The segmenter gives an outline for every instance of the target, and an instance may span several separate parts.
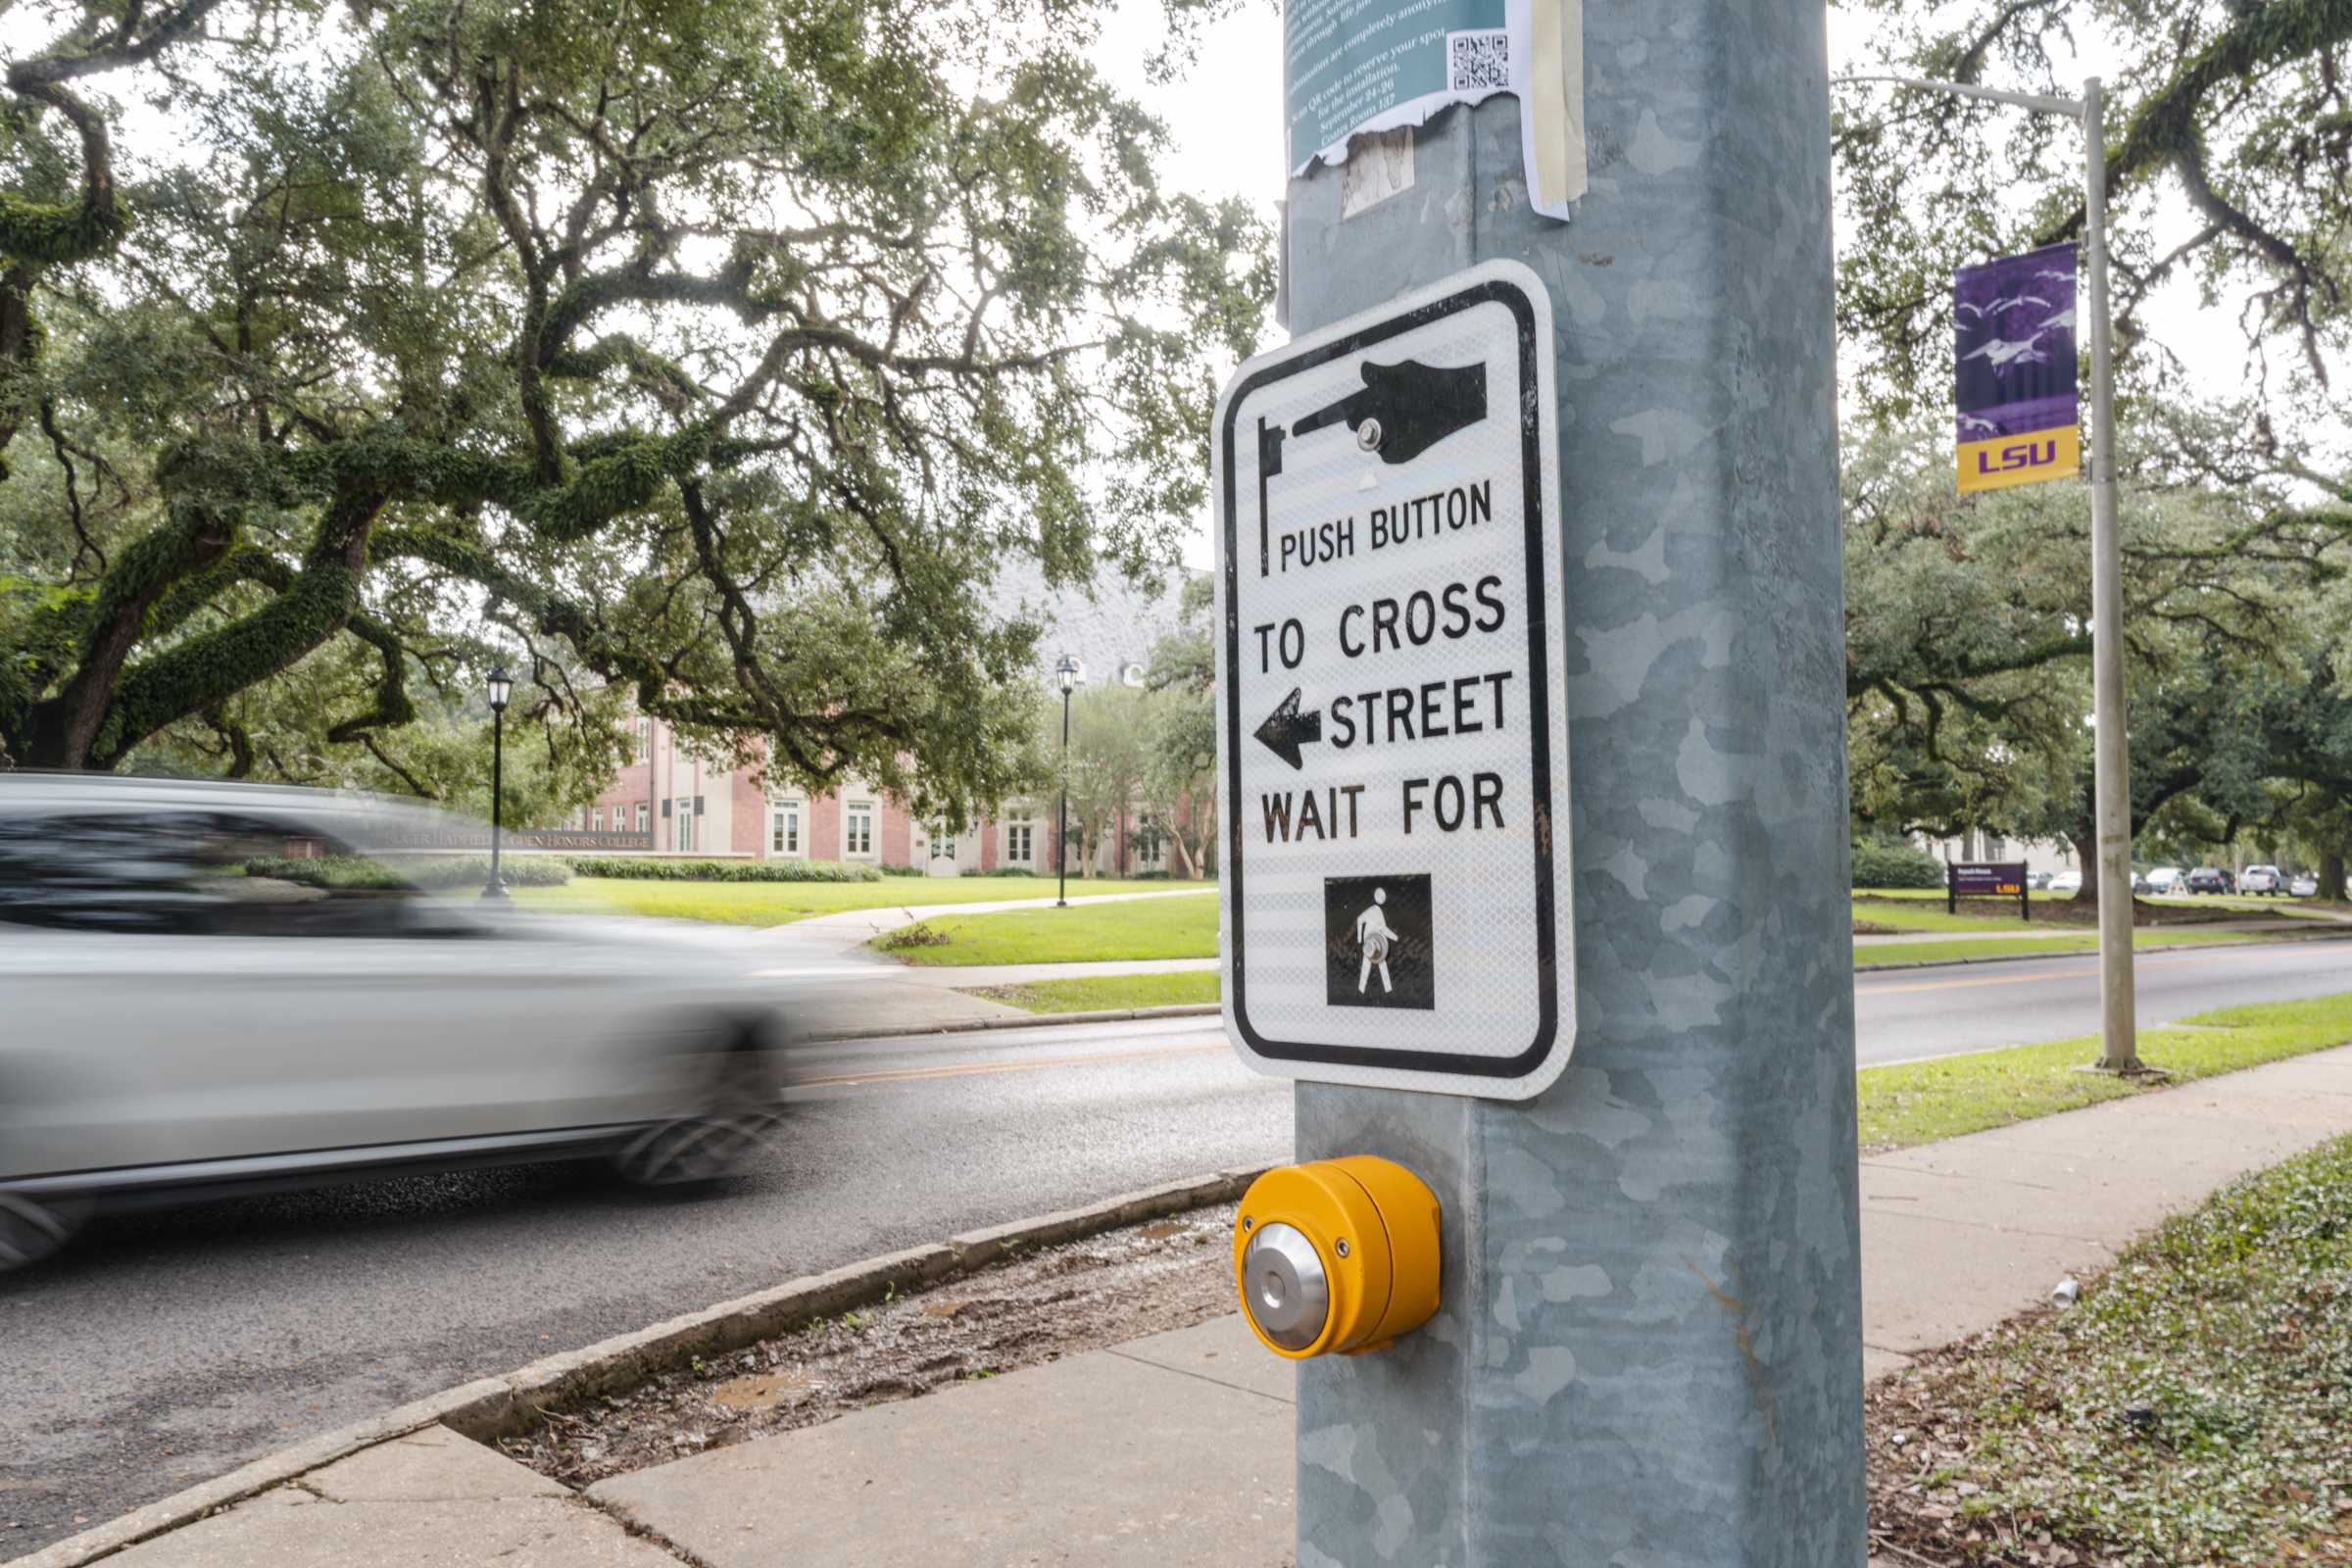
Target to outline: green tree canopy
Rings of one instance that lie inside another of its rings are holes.
[[[2039,486],[1971,498],[1953,494],[1942,431],[1853,435],[1844,460],[1849,731],[1856,820],[1881,831],[1949,834],[1973,827],[2092,844],[2087,512],[2073,486]],[[2320,582],[2341,572],[2342,538],[2206,483],[2129,489],[2120,505],[2132,712],[2131,766],[2134,829],[2192,806],[2222,837],[2269,813],[2271,781],[2333,785],[2332,674],[2313,610]]]
[[[2082,84],[2059,64],[2090,32],[2127,51],[2126,67],[2109,82],[2107,170],[2120,344],[2141,389],[2180,392],[2161,345],[2149,340],[2144,306],[2173,277],[2193,276],[2209,304],[2244,299],[2243,323],[2268,388],[2284,397],[2327,386],[2329,357],[2352,340],[2352,0],[1976,0],[1926,8],[1904,0],[1841,0],[1878,18],[1886,62],[1915,74],[2073,97]],[[2085,216],[2078,130],[2067,121],[1975,100],[1900,89],[1866,96],[1847,88],[1838,99],[1836,143],[1852,224],[1840,239],[1840,329],[1867,352],[1856,383],[1874,409],[1899,416],[1938,404],[1949,377],[1949,276],[1955,265],[2081,235]],[[2184,202],[2195,222],[2176,235],[2166,220]]]
[[[1250,349],[1271,282],[1264,233],[1237,203],[1213,208],[1159,187],[1165,131],[1106,84],[1087,60],[1102,5],[1087,0],[468,1],[61,0],[11,16],[0,259],[0,758],[17,764],[113,768],[159,743],[235,750],[240,709],[322,658],[342,675],[283,690],[312,702],[321,747],[355,750],[413,721],[418,680],[461,693],[491,643],[524,650],[543,720],[575,721],[606,691],[722,754],[765,743],[776,773],[815,788],[850,770],[954,815],[1011,787],[1034,687],[1034,627],[995,613],[985,587],[999,560],[1033,557],[1055,583],[1165,560],[1202,499],[1212,358]],[[1165,0],[1180,36],[1196,0]]]

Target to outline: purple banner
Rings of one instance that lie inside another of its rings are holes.
[[[1958,270],[1954,284],[1957,434],[1960,488],[1967,491],[2067,476],[2079,471],[2078,366],[2076,317],[2077,246],[2070,242]],[[2015,439],[2039,435],[2038,442]]]

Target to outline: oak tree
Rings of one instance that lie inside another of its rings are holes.
[[[420,710],[460,698],[492,643],[525,653],[529,711],[551,724],[592,718],[595,693],[663,718],[714,753],[765,751],[777,775],[816,788],[852,770],[954,820],[1009,787],[1035,683],[1035,628],[995,611],[986,584],[1002,560],[1034,558],[1055,583],[1166,560],[1201,499],[1212,363],[1250,349],[1272,275],[1262,227],[1238,204],[1211,206],[1161,188],[1166,133],[1090,63],[1106,0],[51,0],[11,14],[0,154],[0,761],[109,769],[172,744],[259,759],[251,709],[315,724],[321,749],[391,757]],[[1196,0],[1164,0],[1180,30]]]

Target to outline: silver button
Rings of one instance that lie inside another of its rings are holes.
[[[1293,1226],[1275,1221],[1257,1230],[1244,1253],[1244,1301],[1255,1324],[1276,1345],[1288,1350],[1302,1350],[1321,1337],[1329,1312],[1329,1283],[1324,1264],[1312,1244]]]

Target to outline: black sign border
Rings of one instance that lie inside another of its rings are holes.
[[[1552,857],[1553,805],[1543,494],[1542,424],[1536,310],[1525,289],[1511,280],[1490,277],[1247,375],[1229,396],[1221,432],[1227,710],[1225,741],[1229,758],[1227,873],[1231,886],[1232,1015],[1237,1029],[1252,1053],[1271,1060],[1505,1080],[1534,1077],[1547,1064],[1558,1037],[1556,897]],[[1516,323],[1520,365],[1529,648],[1529,706],[1534,721],[1535,869],[1540,1019],[1530,1047],[1510,1057],[1269,1040],[1249,1021],[1246,976],[1245,818],[1240,762],[1243,735],[1240,704],[1239,518],[1236,498],[1237,421],[1248,396],[1266,386],[1489,302],[1503,305]]]

